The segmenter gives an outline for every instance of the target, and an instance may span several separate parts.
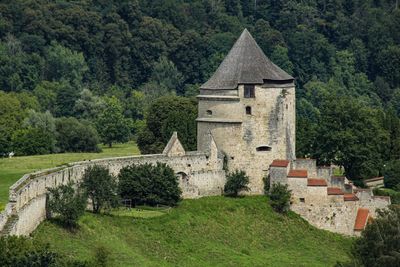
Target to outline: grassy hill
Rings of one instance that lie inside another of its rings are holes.
[[[133,142],[122,144],[115,144],[111,149],[105,146],[101,146],[103,152],[99,153],[67,153],[59,154],[41,155],[21,157],[5,158],[0,158],[0,211],[3,209],[8,200],[9,188],[12,184],[22,177],[24,174],[44,169],[53,167],[67,163],[84,160],[132,155],[140,153],[135,143]]]
[[[147,210],[118,212],[113,215],[96,215],[88,213],[80,219],[80,230],[76,233],[71,233],[48,221],[42,224],[33,235],[36,242],[49,242],[55,250],[69,257],[79,259],[92,259],[97,248],[104,247],[110,254],[111,266],[333,266],[337,260],[345,260],[353,239],[314,228],[294,213],[284,216],[277,214],[270,208],[267,197],[258,196],[235,199],[220,197],[209,197],[196,200],[184,200],[179,207],[167,211]]]

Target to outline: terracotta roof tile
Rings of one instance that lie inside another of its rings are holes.
[[[310,186],[327,186],[327,183],[325,179],[309,178],[307,181],[307,185]]]
[[[327,194],[330,195],[344,195],[344,193],[341,188],[335,187],[328,187],[327,190]]]
[[[347,194],[344,194],[344,201],[355,201],[359,200],[357,196],[355,194],[351,193]]]
[[[307,178],[308,176],[307,170],[304,170],[301,169],[297,170],[290,170],[288,175],[289,179],[290,177],[299,178]]]
[[[366,226],[369,215],[369,210],[365,208],[359,208],[357,212],[356,220],[355,221],[354,230],[356,231],[360,231],[364,230],[365,226]]]
[[[287,160],[275,160],[271,163],[270,167],[287,167],[289,165],[289,161]]]

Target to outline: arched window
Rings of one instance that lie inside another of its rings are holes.
[[[245,111],[246,109],[246,114],[249,115],[253,114],[252,113],[252,108],[250,106],[246,106]]]

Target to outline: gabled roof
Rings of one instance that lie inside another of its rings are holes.
[[[201,86],[201,89],[233,89],[237,88],[238,84],[263,84],[265,80],[272,81],[284,81],[291,82],[295,79],[269,60],[258,45],[246,28],[211,78]]]

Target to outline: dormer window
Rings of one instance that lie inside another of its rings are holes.
[[[244,87],[244,98],[255,98],[255,85],[253,84],[245,84]]]

